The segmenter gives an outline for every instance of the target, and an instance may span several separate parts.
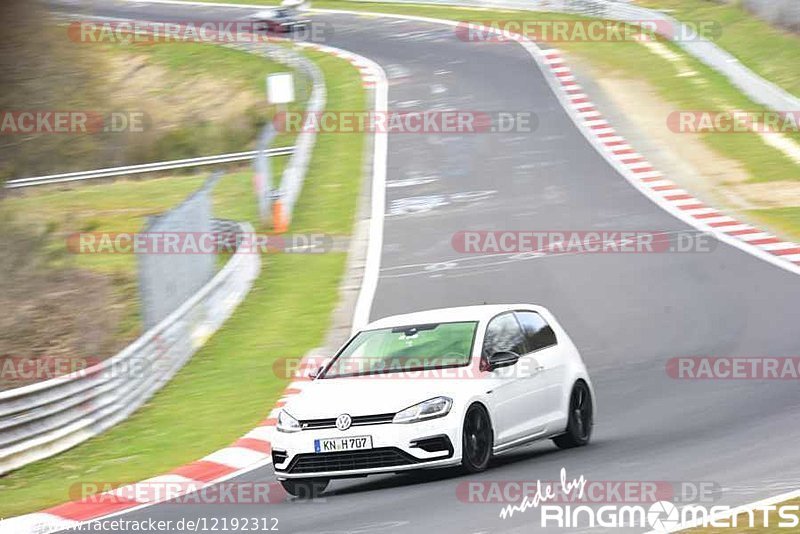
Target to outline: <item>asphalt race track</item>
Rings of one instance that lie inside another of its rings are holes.
[[[314,17],[331,23],[336,30],[327,44],[358,53],[379,63],[389,76],[389,110],[442,109],[532,111],[540,118],[537,130],[529,134],[390,134],[384,243],[380,278],[371,318],[428,308],[483,303],[530,302],[546,305],[558,316],[582,352],[595,385],[599,404],[593,444],[586,448],[562,452],[548,442],[522,449],[497,461],[491,470],[471,478],[451,472],[333,481],[322,502],[290,502],[265,506],[156,505],[123,515],[128,519],[276,517],[280,532],[337,533],[398,532],[530,532],[539,528],[536,510],[501,519],[498,504],[465,503],[456,498],[457,485],[467,480],[556,480],[563,466],[569,476],[598,480],[713,482],[721,490],[719,504],[743,504],[793,489],[800,478],[800,392],[795,381],[691,381],[670,379],[665,368],[668,358],[698,355],[739,356],[797,356],[800,352],[800,277],[720,242],[712,252],[663,254],[577,254],[530,258],[463,255],[452,248],[451,236],[459,230],[692,230],[648,200],[605,162],[572,123],[527,52],[516,43],[484,44],[461,42],[450,27],[421,22],[327,14]],[[95,1],[90,15],[157,20],[237,20],[250,13],[244,9]],[[275,480],[270,467],[247,474],[239,480]]]

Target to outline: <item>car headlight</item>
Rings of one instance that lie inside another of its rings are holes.
[[[445,397],[437,397],[412,406],[401,411],[396,414],[393,419],[393,423],[410,423],[444,416],[448,414],[451,408],[453,403],[452,399]]]
[[[284,410],[281,410],[278,415],[277,428],[278,431],[290,433],[293,432],[297,432],[301,430],[300,422],[293,417]]]

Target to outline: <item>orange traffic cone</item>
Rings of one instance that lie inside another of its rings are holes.
[[[285,233],[288,229],[288,221],[285,215],[281,200],[276,199],[273,203],[272,207],[273,223],[273,229],[275,233]]]

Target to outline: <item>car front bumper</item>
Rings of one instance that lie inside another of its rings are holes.
[[[421,422],[400,424],[394,423],[354,426],[343,432],[335,428],[307,430],[291,433],[275,432],[272,443],[272,453],[274,468],[278,479],[313,478],[343,478],[456,465],[460,462],[461,446],[461,426],[453,413],[444,417]],[[355,437],[370,436],[372,440],[372,449],[341,452],[315,452],[315,440],[320,439]]]

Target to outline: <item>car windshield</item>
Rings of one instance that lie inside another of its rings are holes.
[[[468,365],[470,360],[477,322],[451,322],[449,323],[430,323],[363,331],[354,338],[332,363],[321,378],[328,378],[438,369]]]

